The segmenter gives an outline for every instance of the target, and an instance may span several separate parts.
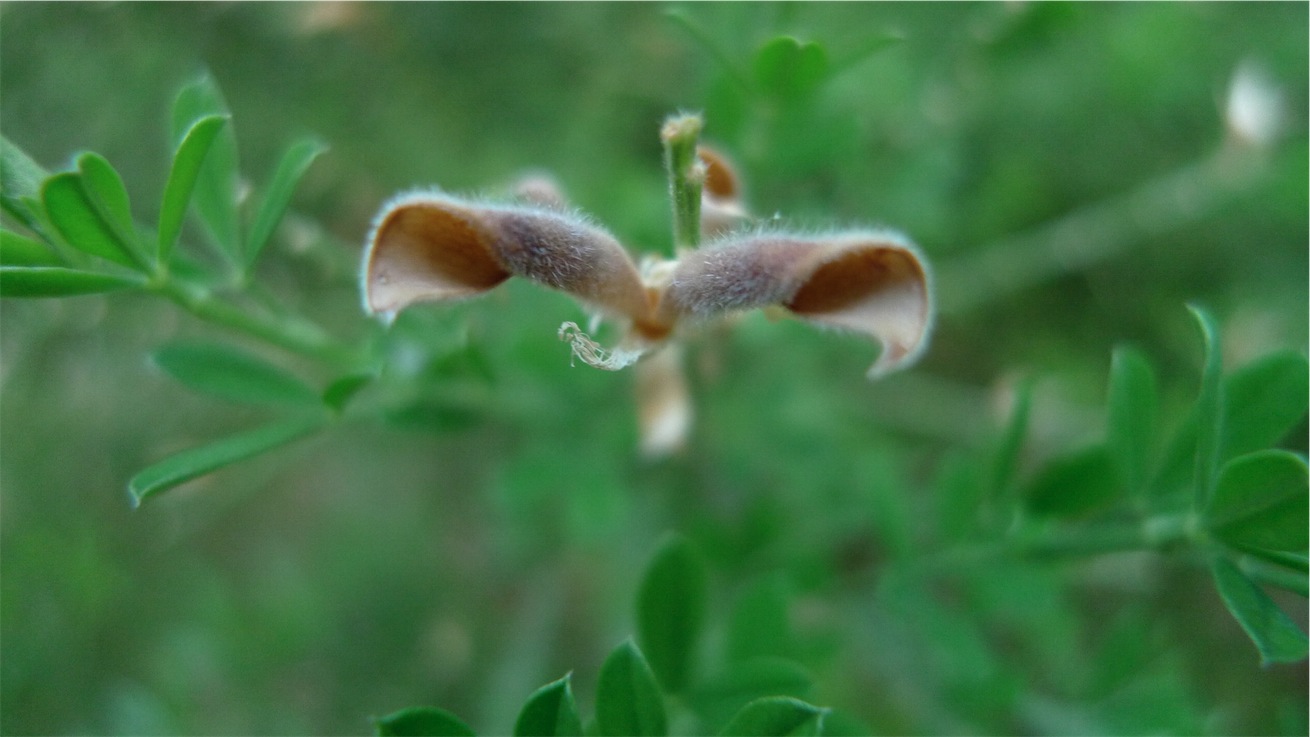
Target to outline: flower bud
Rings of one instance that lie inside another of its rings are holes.
[[[548,209],[472,204],[439,194],[423,193],[404,196],[387,205],[379,216],[365,252],[363,274],[365,305],[370,312],[392,314],[415,302],[455,300],[483,294],[511,276],[520,276],[565,292],[602,311],[639,319],[648,313],[648,299],[636,269],[626,252],[612,236],[577,216]]]
[[[514,197],[527,203],[555,210],[564,210],[568,205],[567,199],[559,185],[549,174],[542,172],[528,172],[519,177],[512,186],[511,191]]]
[[[869,372],[870,379],[910,364],[924,349],[933,314],[926,265],[912,246],[898,235],[885,232],[854,232],[812,237],[772,234],[748,236],[684,255],[658,308],[659,318],[672,324],[680,317],[705,318],[733,311],[778,305],[811,322],[860,332],[879,340],[884,350]]]
[[[689,389],[682,365],[682,351],[679,345],[671,344],[635,365],[635,383],[640,436],[639,447],[645,457],[655,459],[671,455],[684,448],[691,425],[693,412]]]
[[[743,202],[739,178],[731,163],[724,155],[709,147],[699,146],[696,153],[705,169],[705,180],[702,192],[701,217],[701,230],[703,238],[711,238],[731,231],[749,217]]]

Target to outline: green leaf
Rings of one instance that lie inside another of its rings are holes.
[[[7,266],[48,266],[60,264],[60,258],[45,244],[9,230],[0,230],[0,265]]]
[[[871,34],[865,38],[861,46],[834,61],[831,66],[833,72],[843,71],[858,64],[883,51],[893,47],[905,41],[905,36],[895,32],[885,32],[880,35]]]
[[[763,656],[789,657],[793,654],[794,647],[789,615],[790,597],[788,584],[783,574],[773,573],[749,584],[742,591],[733,608],[727,634],[726,649],[728,658],[732,660],[746,660]]]
[[[790,659],[774,657],[759,657],[732,663],[725,671],[716,674],[697,685],[690,693],[689,699],[696,711],[703,718],[709,730],[715,730],[724,724],[746,704],[756,699],[767,696],[790,696],[803,699],[808,698],[814,687],[813,678],[805,668]]]
[[[803,43],[791,36],[779,36],[765,43],[756,55],[754,65],[757,80],[764,91],[785,100],[802,98],[816,91],[827,77],[829,66],[826,54],[820,45],[810,42]]]
[[[0,266],[0,296],[7,298],[19,297],[26,298],[64,297],[100,293],[138,287],[144,284],[139,279],[102,273],[82,271],[63,267],[41,266],[6,266]]]
[[[1098,445],[1062,456],[1048,463],[1026,488],[1024,494],[1029,510],[1038,515],[1073,516],[1083,515],[1102,508],[1115,499],[1121,489],[1114,465],[1105,446]]]
[[[181,89],[175,100],[172,115],[172,134],[174,147],[180,146],[197,121],[214,116],[229,118],[229,124],[216,134],[209,152],[197,174],[194,192],[194,209],[212,241],[232,264],[242,263],[242,254],[238,195],[239,177],[237,146],[234,129],[230,121],[231,113],[221,92],[211,76],[207,74]]]
[[[108,221],[99,212],[83,187],[82,176],[73,172],[64,172],[48,178],[42,188],[42,200],[44,208],[52,224],[68,244],[77,250],[136,269],[138,264],[128,243],[123,242]]]
[[[307,138],[294,142],[282,156],[256,213],[246,244],[246,267],[250,268],[254,264],[263,248],[284,216],[299,181],[315,158],[327,150],[327,146],[317,139]]]
[[[1223,410],[1221,349],[1219,331],[1212,317],[1201,306],[1187,305],[1200,326],[1204,340],[1204,360],[1200,392],[1195,404],[1197,420],[1197,438],[1194,481],[1195,487],[1195,508],[1199,510],[1205,507],[1212,494],[1219,467],[1220,440],[1223,430]]]
[[[176,151],[162,200],[159,227],[158,261],[162,263],[167,263],[180,233],[202,165],[218,133],[226,124],[229,119],[219,116],[210,116],[201,119],[189,130]]]
[[[105,158],[93,152],[87,152],[78,157],[78,167],[81,174],[81,184],[89,200],[120,243],[133,254],[140,254],[135,226],[131,213],[129,196],[119,174]]]
[[[793,735],[818,735],[822,728],[823,718],[828,711],[794,698],[782,696],[772,696],[755,700],[744,706],[719,734],[736,737],[755,737]]]
[[[137,473],[129,482],[129,489],[134,505],[138,506],[146,499],[216,470],[287,444],[319,430],[325,422],[320,418],[300,418],[282,421],[175,454]]]
[[[469,737],[476,733],[459,718],[447,711],[433,707],[411,707],[374,720],[375,734],[381,737]]]
[[[1119,347],[1113,354],[1110,374],[1108,432],[1107,444],[1123,480],[1130,492],[1136,494],[1144,488],[1155,444],[1155,429],[1158,406],[1157,378],[1151,363],[1141,352],[1131,348]]]
[[[188,342],[169,343],[154,354],[154,362],[173,378],[195,390],[232,401],[266,404],[318,405],[321,400],[316,392],[290,373],[259,358],[226,345],[211,343]]]
[[[1239,368],[1223,380],[1219,394],[1224,398],[1220,461],[1272,445],[1286,436],[1306,412],[1307,370],[1305,357],[1294,350],[1271,354]],[[1162,491],[1184,486],[1195,470],[1198,421],[1195,405],[1185,421],[1179,426],[1167,448],[1158,478],[1154,482]]]
[[[1295,552],[1304,551],[1310,542],[1307,527],[1310,516],[1310,483],[1305,460],[1290,452],[1279,450],[1264,450],[1241,456],[1227,463],[1221,470],[1214,494],[1206,513],[1206,522],[1212,532],[1223,541],[1236,547]]]
[[[686,686],[692,674],[695,652],[705,616],[708,582],[703,560],[688,540],[678,534],[670,534],[661,544],[647,568],[637,595],[637,640],[666,693],[678,693]]]
[[[599,676],[596,701],[596,717],[600,734],[607,737],[640,736],[662,737],[667,734],[667,719],[662,696],[650,667],[633,641],[629,639],[612,651],[603,664]]]
[[[1225,459],[1268,447],[1283,439],[1307,411],[1307,400],[1310,393],[1310,371],[1306,357],[1298,352],[1289,350],[1269,354],[1233,372],[1225,381],[1223,391],[1225,414],[1222,449]]]
[[[571,676],[566,676],[539,689],[531,695],[518,716],[514,729],[514,736],[519,737],[579,737],[583,734],[582,726],[571,687]]]
[[[1305,633],[1255,584],[1244,575],[1230,562],[1222,558],[1214,560],[1212,571],[1216,585],[1228,609],[1253,641],[1260,653],[1262,665],[1296,662],[1306,658],[1309,644]]]
[[[1027,431],[1031,409],[1034,382],[1030,377],[1020,381],[1015,390],[1013,408],[996,455],[993,475],[992,492],[993,497],[1004,506],[1007,501]]]
[[[928,523],[936,526],[938,536],[944,541],[958,541],[971,538],[979,531],[980,513],[987,490],[989,465],[987,457],[981,454],[953,451],[944,456],[938,465],[937,476],[933,483],[934,510]]]
[[[1296,593],[1303,598],[1310,596],[1310,579],[1307,579],[1307,567],[1310,563],[1306,553],[1290,553],[1268,550],[1249,550],[1243,555],[1233,558],[1232,562],[1247,576],[1258,584],[1275,586]]]
[[[39,197],[42,183],[49,177],[49,173],[34,161],[20,148],[6,138],[0,136],[0,207],[29,228],[35,231],[39,230],[43,216],[33,210],[39,206]]]
[[[1265,550],[1248,551],[1253,555],[1282,567],[1289,568],[1304,574],[1310,573],[1310,556],[1304,551],[1297,553],[1290,553],[1281,551]]]
[[[374,380],[375,376],[370,373],[346,375],[331,383],[324,391],[322,397],[323,403],[336,412],[342,412],[356,394]]]

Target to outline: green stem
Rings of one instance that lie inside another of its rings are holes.
[[[700,217],[701,197],[706,174],[704,166],[697,156],[697,141],[703,125],[702,117],[692,114],[686,114],[668,118],[661,130],[661,138],[664,148],[673,205],[674,246],[676,251],[697,248],[700,240]]]
[[[1136,524],[1118,524],[1071,530],[1063,528],[1053,531],[1044,531],[1037,536],[1017,538],[1011,547],[1017,555],[1044,558],[1077,557],[1117,552],[1160,549],[1193,540],[1195,527],[1189,515],[1161,515],[1147,518]]]
[[[317,360],[339,368],[357,368],[363,359],[358,353],[340,344],[315,325],[292,316],[269,318],[244,311],[232,304],[217,298],[209,291],[181,283],[162,274],[152,285],[153,289],[199,318],[252,336],[290,352]]]
[[[1226,200],[1258,183],[1269,169],[1260,153],[1224,148],[1199,161],[1117,195],[1086,206],[1028,232],[1015,235],[984,246],[939,268],[937,283],[941,313],[963,314],[988,303],[1003,301],[1016,292],[1065,274],[1080,271],[1105,261],[1156,236],[1202,219]]]
[[[1085,557],[1118,552],[1158,550],[1176,545],[1202,543],[1194,518],[1189,514],[1154,515],[1139,521],[1073,528],[1061,526],[1019,532],[999,540],[954,549],[926,557],[923,562],[931,570],[944,569],[948,570],[967,565],[982,564],[1003,559],[1031,559],[1044,560]]]

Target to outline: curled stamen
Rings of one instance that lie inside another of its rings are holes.
[[[620,346],[610,349],[606,349],[593,339],[574,322],[566,321],[560,327],[558,333],[559,339],[570,343],[572,357],[571,364],[573,359],[579,359],[591,367],[609,371],[618,371],[634,363],[644,355],[647,349],[633,349]]]

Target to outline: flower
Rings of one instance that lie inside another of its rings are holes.
[[[683,443],[692,417],[677,350],[668,346],[699,324],[754,308],[777,308],[816,325],[864,334],[881,343],[883,350],[867,374],[872,379],[911,364],[925,349],[933,315],[930,275],[925,260],[907,238],[893,231],[872,229],[805,234],[769,229],[739,229],[750,218],[742,202],[739,179],[725,156],[701,146],[696,152],[705,172],[700,214],[701,232],[711,239],[703,248],[682,251],[672,260],[648,257],[638,266],[614,236],[579,212],[568,208],[551,181],[536,174],[518,187],[519,201],[509,205],[472,201],[435,191],[408,192],[390,201],[381,210],[369,236],[362,267],[364,309],[388,319],[414,303],[455,301],[481,295],[514,276],[571,294],[596,317],[619,322],[622,336],[617,346],[606,350],[573,322],[564,322],[559,331],[577,359],[600,369],[619,370],[655,353],[636,367],[643,448],[651,455],[667,455]]]

